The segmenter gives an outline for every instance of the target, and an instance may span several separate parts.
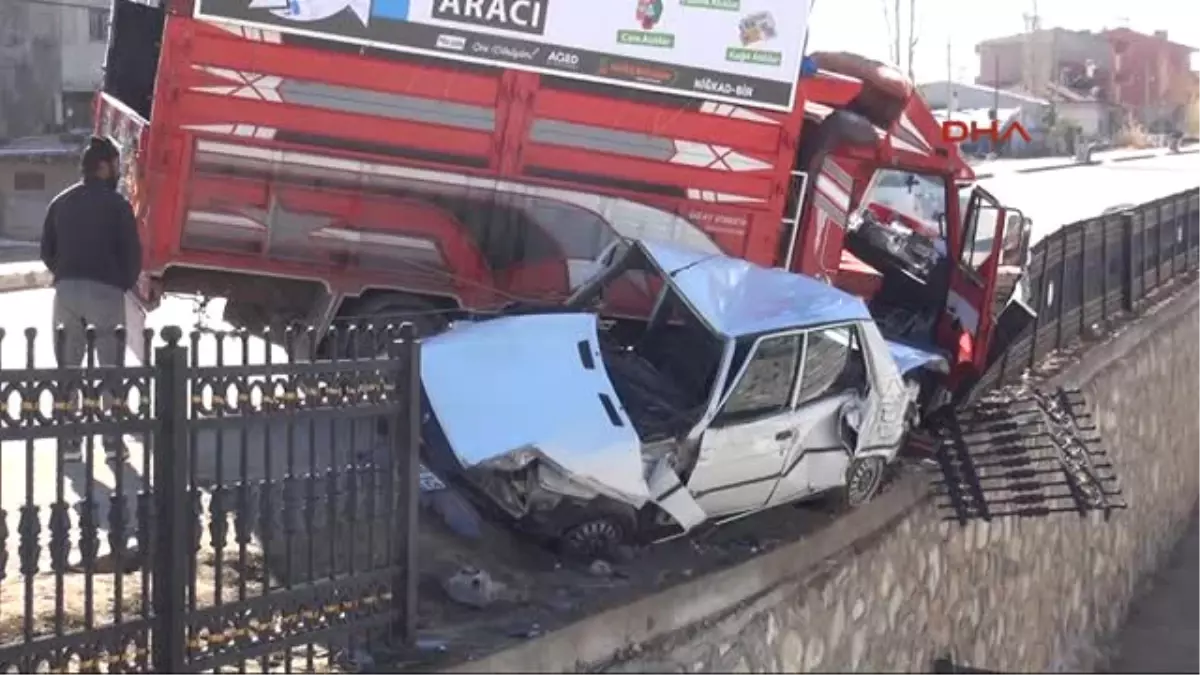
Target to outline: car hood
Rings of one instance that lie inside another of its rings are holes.
[[[887,346],[900,374],[904,375],[919,368],[928,366],[939,372],[946,372],[948,368],[948,362],[944,355],[939,352],[890,340],[886,340]]]
[[[475,323],[460,323],[446,332],[421,342],[421,376],[428,402],[459,462],[466,468],[534,447],[573,477],[640,507],[648,498],[640,441],[611,383],[600,354],[596,316],[580,312],[503,317]]]

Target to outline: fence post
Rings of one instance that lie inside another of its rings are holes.
[[[1135,276],[1134,249],[1134,228],[1135,212],[1127,211],[1121,215],[1122,238],[1125,244],[1122,259],[1122,302],[1124,311],[1130,314],[1134,312],[1134,280]]]
[[[1048,266],[1048,254],[1049,246],[1046,242],[1052,239],[1053,234],[1038,243],[1042,250],[1041,263],[1038,277],[1036,307],[1036,314],[1034,318],[1028,363],[1027,368],[1033,368],[1037,365],[1039,357],[1038,346],[1040,331],[1044,323],[1046,304],[1046,285],[1047,281],[1046,274]]]
[[[394,464],[398,486],[393,497],[399,501],[397,505],[396,531],[392,533],[398,544],[392,583],[392,600],[395,619],[393,634],[399,634],[405,646],[411,646],[416,638],[418,562],[417,548],[420,469],[418,452],[420,437],[421,414],[420,345],[414,324],[406,322],[400,326],[397,348],[396,388],[399,402],[394,440]]]
[[[183,335],[180,328],[173,326],[163,329],[162,336],[167,345],[155,349],[154,408],[157,425],[153,437],[153,490],[156,514],[154,539],[155,550],[152,560],[152,599],[155,621],[152,645],[152,668],[157,672],[184,672],[186,649],[186,615],[185,594],[190,547],[189,536],[189,515],[191,500],[187,498],[188,435],[186,426],[188,405],[187,378],[187,348],[179,343]]]
[[[1067,228],[1063,228],[1058,231],[1060,242],[1059,266],[1056,283],[1057,314],[1055,318],[1055,339],[1054,346],[1051,351],[1061,349],[1063,345],[1062,323],[1065,304],[1063,300],[1065,296],[1064,288],[1066,275],[1067,248],[1068,238],[1066,234]]]

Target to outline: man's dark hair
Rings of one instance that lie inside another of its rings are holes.
[[[89,140],[88,144],[82,155],[81,168],[84,175],[93,175],[101,162],[114,161],[119,158],[119,150],[114,142],[110,138],[99,136],[92,136]]]

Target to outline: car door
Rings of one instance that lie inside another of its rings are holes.
[[[802,362],[795,399],[794,415],[799,441],[788,451],[775,492],[768,501],[770,506],[786,503],[842,484],[849,463],[850,453],[841,437],[839,413],[846,404],[869,394],[867,363],[858,329],[854,324],[846,324],[812,330],[806,334]]]
[[[687,484],[688,490],[710,518],[761,508],[765,506],[778,480],[784,459],[798,441],[798,420],[791,405],[793,392],[801,358],[803,339],[799,333],[759,337],[750,345],[739,346],[738,350],[746,353],[732,380],[713,420],[702,435],[696,463]]]

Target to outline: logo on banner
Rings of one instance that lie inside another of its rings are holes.
[[[371,12],[371,0],[251,0],[247,8],[253,10],[259,9],[267,10],[273,15],[286,20],[305,23],[320,21],[330,18],[348,9],[359,19],[364,26],[369,24]]]
[[[617,30],[617,44],[664,48],[670,49],[674,47],[676,37],[672,33],[653,31],[663,19],[664,5],[662,0],[637,0],[634,17],[640,26],[640,30]]]
[[[636,19],[641,25],[643,30],[650,31],[658,24],[662,17],[663,9],[663,5],[662,0],[639,0],[636,9]]]
[[[431,14],[434,19],[482,26],[537,35],[544,34],[549,0],[436,0]]]

